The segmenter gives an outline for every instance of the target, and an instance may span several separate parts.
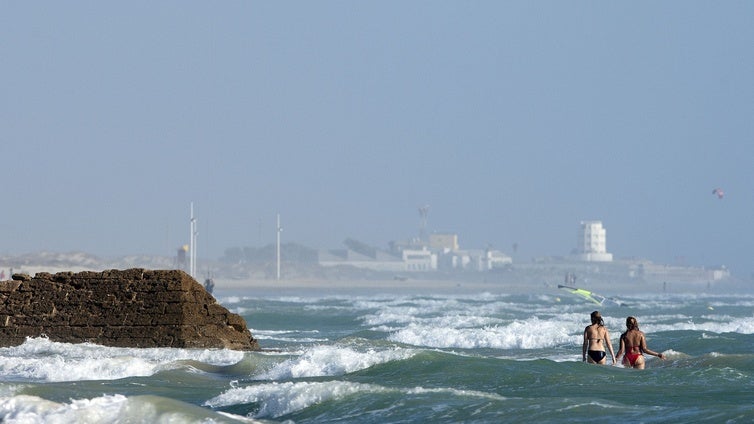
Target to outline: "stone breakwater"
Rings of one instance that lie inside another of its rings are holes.
[[[32,277],[26,274],[14,274],[11,281],[0,281],[0,347],[20,345],[29,337],[46,337],[53,341],[69,343],[90,343],[118,347],[224,348],[239,350],[260,350],[259,344],[252,336],[243,318],[230,312],[216,301],[201,285],[182,270],[158,270],[131,269],[97,272],[62,272],[54,274],[41,272]]]

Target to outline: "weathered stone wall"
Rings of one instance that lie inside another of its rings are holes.
[[[230,312],[216,301],[203,287],[182,270],[158,270],[130,269],[92,272],[37,273],[33,278],[25,274],[15,274],[12,281],[0,281],[0,346],[12,346],[22,344],[27,337],[45,336],[54,341],[70,343],[89,342],[106,346],[129,347],[222,348],[242,350],[259,350],[258,342],[252,337],[243,318]]]

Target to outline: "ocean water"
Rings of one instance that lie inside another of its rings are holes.
[[[60,344],[38,337],[16,347],[0,348],[0,421],[7,423],[224,423],[251,422],[278,423],[396,423],[605,422],[754,422],[754,296],[749,294],[636,294],[620,298],[629,306],[600,307],[555,289],[541,289],[535,294],[468,292],[437,294],[343,293],[337,295],[254,293],[241,290],[216,291],[217,301],[243,317],[266,351],[244,352],[224,350],[112,348],[89,344]],[[616,350],[627,315],[636,316],[652,350],[665,353],[667,360],[647,356],[647,369],[642,371],[616,366],[600,366],[581,363],[582,332],[595,308],[602,312]]]

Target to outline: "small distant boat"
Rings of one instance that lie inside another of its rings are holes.
[[[585,299],[598,305],[605,306],[628,306],[622,302],[615,298],[603,296],[585,289],[578,288],[559,284],[558,287],[560,289],[564,289],[568,291],[573,294]]]

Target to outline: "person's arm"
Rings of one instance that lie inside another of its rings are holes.
[[[651,350],[647,347],[646,342],[644,335],[642,335],[641,338],[641,343],[640,345],[643,352],[649,355],[655,356],[661,359],[664,359],[664,355],[661,353],[656,352]]]
[[[616,356],[618,358],[619,358],[624,354],[625,346],[624,338],[623,333],[620,337],[619,342],[619,350]]]
[[[604,339],[612,359],[612,364],[616,364],[616,357],[614,353],[611,341],[608,330],[605,327],[604,332]]]
[[[583,336],[582,355],[582,361],[586,363],[586,355],[588,343],[587,329],[585,329],[584,332]]]

